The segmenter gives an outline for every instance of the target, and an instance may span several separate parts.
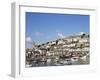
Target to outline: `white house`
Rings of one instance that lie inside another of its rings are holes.
[[[58,42],[58,46],[60,44],[64,44],[66,43],[62,40],[59,40]]]

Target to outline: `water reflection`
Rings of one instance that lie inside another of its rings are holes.
[[[60,58],[52,56],[52,57],[47,58],[49,59],[41,58],[43,59],[37,58],[36,59],[32,61],[30,65],[26,65],[26,66],[35,67],[50,66],[58,66],[71,65],[78,65],[85,64],[89,64],[89,56],[85,56],[81,58],[82,57],[78,58]]]

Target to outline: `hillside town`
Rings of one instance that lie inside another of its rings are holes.
[[[89,61],[90,57],[89,51],[90,45],[89,34],[87,34],[83,32],[81,32],[81,33],[68,36],[64,37],[65,38],[60,38],[53,41],[48,42],[37,45],[34,41],[33,46],[32,48],[26,48],[26,67],[34,67],[49,66],[57,66],[72,65],[81,65],[88,64],[91,62]]]

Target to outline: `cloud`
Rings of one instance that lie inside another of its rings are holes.
[[[27,36],[29,37],[26,37],[26,41],[27,43],[31,43],[32,41],[31,37]]]
[[[35,36],[43,36],[44,34],[45,33],[39,32],[35,32]]]
[[[58,37],[63,38],[65,37],[62,33],[58,33]]]

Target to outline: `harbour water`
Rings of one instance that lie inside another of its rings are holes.
[[[40,62],[40,60],[36,60],[32,61],[32,64],[28,65],[25,66],[27,67],[31,66],[29,67],[36,67],[49,66],[59,66],[72,65],[85,65],[90,63],[90,59],[89,61],[90,57],[88,56],[87,56],[80,58],[75,58],[77,59],[73,58],[69,58],[61,59],[57,60],[53,58],[45,60],[41,60]]]

